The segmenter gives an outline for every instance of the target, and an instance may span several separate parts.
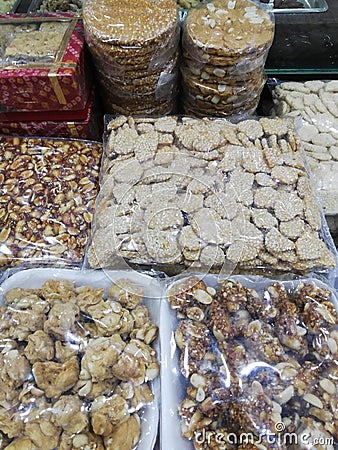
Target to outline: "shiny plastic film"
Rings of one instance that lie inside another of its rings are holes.
[[[258,277],[233,277],[221,278],[210,275],[198,276],[190,275],[168,286],[168,301],[162,303],[161,314],[161,342],[165,343],[162,349],[162,364],[168,368],[161,373],[162,399],[161,437],[162,449],[173,448],[180,450],[224,449],[239,450],[315,448],[319,450],[334,450],[338,443],[337,398],[338,329],[337,295],[319,280],[307,278],[290,281],[276,281]]]
[[[22,22],[16,23],[13,20],[11,24],[2,23],[0,33],[0,67],[4,67],[36,63],[51,63],[55,61],[55,58],[62,44],[64,35],[68,28],[70,22],[64,21],[45,22],[37,20],[34,22],[26,23]]]
[[[1,348],[0,357],[1,380],[0,385],[0,448],[6,450],[67,450],[71,449],[122,450],[152,450],[156,441],[159,413],[159,370],[157,337],[160,312],[160,289],[156,280],[141,274],[121,272],[105,273],[98,271],[87,273],[62,269],[33,269],[17,273],[4,281],[0,289],[1,302],[0,311]]]
[[[98,189],[99,168],[102,151],[102,144],[90,141],[68,140],[45,138],[36,138],[2,137],[0,141],[0,177],[1,181],[0,200],[0,267],[43,265],[79,266],[82,262],[90,230],[93,210]]]
[[[107,0],[87,0],[84,6],[83,15],[87,42],[97,70],[97,75],[101,85],[104,104],[106,112],[113,113],[147,115],[163,115],[168,114],[173,110],[177,91],[178,73],[177,64],[179,37],[180,30],[179,26],[177,5],[172,0],[149,0],[145,2],[140,0],[138,4],[130,0],[124,0],[113,5]],[[166,91],[163,95],[163,82],[166,77]],[[162,93],[159,97],[158,90]]]
[[[298,82],[286,82],[278,83],[272,91],[274,106],[271,114],[281,116],[286,115],[295,117],[299,115],[302,119],[302,126],[299,132],[306,154],[308,162],[313,174],[325,214],[329,216],[330,228],[335,236],[338,235],[338,118],[338,80],[327,81],[313,80],[302,83]]]
[[[274,22],[273,15],[269,9],[249,0],[214,0],[206,3],[202,3],[188,12],[183,25],[183,35],[182,39],[183,55],[181,70],[183,77],[183,83],[185,94],[183,104],[184,112],[198,117],[211,116],[227,116],[245,113],[252,114],[256,109],[265,80],[264,71],[264,64],[274,36]]]
[[[293,119],[273,119],[245,120],[235,124],[223,119],[195,119],[187,117],[142,118],[122,116],[111,118],[107,115],[104,151],[100,176],[100,191],[96,201],[91,240],[86,250],[86,266],[93,268],[116,268],[147,265],[170,274],[189,270],[218,271],[222,272],[268,270],[306,273],[317,267],[329,275],[336,264],[335,248],[317,204],[308,174],[304,167],[299,139],[295,133]]]

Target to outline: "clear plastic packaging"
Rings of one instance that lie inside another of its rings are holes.
[[[97,69],[97,75],[101,85],[106,112],[112,113],[139,114],[149,114],[152,110],[154,115],[160,115],[171,111],[177,88],[177,65],[178,47],[180,31],[178,17],[178,10],[176,4],[170,0],[162,0],[155,2],[151,0],[140,0],[136,3],[130,0],[113,5],[107,0],[89,0],[85,3],[83,14],[87,41]],[[168,88],[165,95],[158,96],[159,85],[163,85],[163,77],[167,79]]]
[[[9,112],[78,111],[85,108],[92,85],[91,72],[87,67],[87,58],[85,58],[85,41],[83,24],[81,20],[73,15],[68,14],[60,16],[52,15],[38,17],[26,15],[4,16],[0,17],[0,112]]]
[[[264,64],[274,36],[274,22],[272,13],[269,9],[249,0],[214,0],[206,3],[202,3],[188,12],[183,27],[182,45],[183,49],[183,57],[181,69],[183,76],[183,89],[187,95],[183,101],[183,110],[199,117],[208,116],[227,116],[238,113],[235,107],[231,108],[227,107],[230,102],[231,93],[227,91],[241,86],[243,91],[247,92],[248,100],[243,112],[254,111],[253,105],[257,106],[262,89],[262,81]],[[201,90],[212,90],[216,92],[211,96],[206,93],[197,93],[193,86],[198,81]],[[248,72],[252,72],[250,77],[246,76]],[[188,96],[193,97],[193,101],[189,100]],[[240,77],[240,81],[236,81],[236,77]]]
[[[42,22],[36,21],[28,24],[24,23],[13,24],[10,32],[2,31],[1,34],[5,43],[3,51],[0,55],[0,65],[12,65],[38,63],[51,63],[55,61],[56,54],[59,50],[64,38],[65,33],[69,27],[69,21]]]
[[[121,116],[114,118],[106,116],[105,150],[101,166],[100,191],[96,202],[91,241],[86,252],[86,264],[93,268],[118,268],[133,265],[147,265],[170,274],[190,270],[225,272],[267,270],[306,273],[314,269],[323,270],[327,274],[336,266],[336,252],[325,221],[320,212],[308,174],[304,168],[302,150],[291,119],[275,119],[243,120],[235,124],[223,119],[193,119],[188,117],[140,118]]]
[[[281,116],[286,115],[295,117],[299,115],[302,119],[302,126],[299,131],[299,135],[302,141],[309,165],[312,171],[325,214],[330,216],[330,224],[337,221],[338,211],[338,88],[338,80],[325,81],[319,80],[313,80],[305,82],[287,82],[277,83],[272,92],[274,106],[271,114]],[[335,227],[331,228],[334,233]]]
[[[167,292],[169,301],[162,303],[161,316],[162,367],[167,367],[161,373],[162,406],[161,423],[161,435],[162,449],[173,448],[177,450],[200,449],[288,449],[314,448],[318,450],[335,450],[338,442],[337,400],[338,396],[337,374],[338,352],[338,305],[336,293],[316,279],[308,278],[285,281],[268,280],[261,277],[219,277],[204,275],[186,277],[170,285]]]
[[[139,450],[152,450],[156,440],[159,414],[159,367],[158,356],[159,346],[156,340],[158,334],[161,288],[156,280],[141,274],[126,272],[114,272],[104,273],[100,271],[83,272],[67,270],[45,269],[33,269],[19,272],[4,281],[0,289],[1,302],[0,311],[1,345],[0,418],[0,445],[2,449],[41,449],[45,450],[79,448]]]
[[[80,265],[83,259],[85,247],[88,239],[98,186],[99,167],[102,151],[102,144],[90,141],[37,138],[1,137],[0,142],[1,211],[0,218],[0,266],[5,267],[16,265],[48,264],[65,266]]]

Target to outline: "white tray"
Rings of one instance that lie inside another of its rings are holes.
[[[57,280],[62,279],[74,282],[75,286],[82,286],[87,285],[97,288],[101,287],[108,288],[111,283],[120,278],[127,278],[141,286],[145,293],[144,304],[149,308],[149,315],[152,321],[159,326],[160,316],[160,301],[163,291],[159,282],[149,276],[138,273],[134,271],[98,271],[91,270],[85,271],[62,269],[31,269],[18,272],[4,281],[0,287],[0,304],[4,303],[4,295],[8,290],[19,287],[27,289],[32,288],[38,288],[46,281],[52,279]],[[140,415],[141,419],[141,437],[136,450],[150,450],[154,448],[158,429],[160,401],[159,397],[160,393],[160,380],[159,377],[152,382],[152,389],[156,399],[150,404],[146,406]],[[159,346],[158,339],[154,346],[159,358]]]

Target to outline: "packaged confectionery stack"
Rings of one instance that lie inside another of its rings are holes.
[[[31,15],[27,16],[9,15],[0,18],[0,134],[7,135],[35,135],[53,137],[70,137],[88,139],[100,139],[102,116],[94,94],[91,72],[85,46],[84,30],[82,20],[70,14],[40,16]]]
[[[271,114],[275,116],[282,116],[286,115],[301,118],[299,133],[306,156],[307,161],[313,174],[319,196],[332,234],[337,246],[338,244],[338,187],[337,183],[338,175],[338,80],[309,80],[305,82],[281,82],[271,91],[274,104]]]
[[[123,0],[113,5],[109,0],[88,0],[84,7],[83,15],[87,42],[92,55],[101,89],[102,98],[106,112],[119,113],[162,115],[170,113],[174,107],[177,91],[177,67],[179,32],[178,11],[176,4],[171,0],[139,0],[135,1]]]
[[[274,25],[272,15],[264,8],[248,0],[215,0],[189,11],[183,27],[183,56],[182,71],[184,98],[183,103],[184,112],[198,117],[209,116],[227,116],[254,112],[258,104],[260,95],[265,82],[264,69],[264,64],[274,36]]]

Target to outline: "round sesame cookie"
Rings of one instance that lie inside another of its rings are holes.
[[[171,0],[122,0],[112,3],[111,0],[86,0],[83,10],[83,17],[85,28],[93,35],[103,42],[111,43],[113,52],[115,46],[138,46],[142,47],[147,46],[155,40],[160,40],[171,30],[176,26],[178,19],[178,9],[176,3]]]
[[[186,48],[191,46],[194,50],[197,49],[207,54],[234,57],[238,55],[248,55],[266,50],[271,44],[274,36],[274,25],[272,21],[271,16],[265,9],[260,7],[255,3],[249,0],[215,0],[198,8],[189,11],[183,28],[183,34],[186,44]]]

